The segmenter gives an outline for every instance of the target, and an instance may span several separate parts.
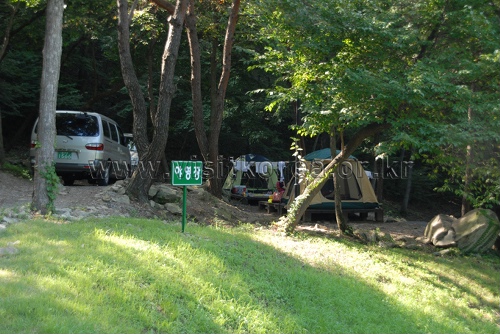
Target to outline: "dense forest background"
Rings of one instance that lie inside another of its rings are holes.
[[[298,142],[303,154],[329,146],[331,136],[336,136],[339,148],[359,128],[373,122],[388,122],[390,129],[364,140],[354,154],[372,170],[387,168],[381,162],[413,161],[412,173],[403,178],[387,176],[380,184],[379,195],[398,201],[405,197],[413,204],[434,205],[451,201],[477,207],[494,207],[500,204],[500,110],[499,106],[500,58],[500,1],[461,1],[436,0],[416,1],[339,1],[259,0],[242,3],[231,56],[231,74],[227,90],[220,139],[219,155],[233,157],[248,153],[262,154],[272,160],[294,161],[292,145]],[[132,132],[132,105],[121,73],[117,37],[117,4],[113,2],[68,0],[64,11],[63,48],[57,109],[95,111],[114,118],[126,132]],[[40,81],[44,38],[46,0],[1,0],[0,5],[0,112],[4,151],[24,149],[29,150],[31,128],[39,112]],[[154,109],[157,102],[160,65],[168,27],[169,13],[146,1],[139,1],[131,26],[131,45],[135,69],[150,109]],[[167,160],[184,160],[200,153],[193,126],[191,83],[191,66],[188,41],[183,35],[175,73],[176,92],[171,105],[167,144],[165,152]],[[209,125],[211,83],[215,74],[221,70],[216,60],[220,58],[230,1],[202,1],[196,3],[198,32],[201,49],[202,86],[207,129]]]

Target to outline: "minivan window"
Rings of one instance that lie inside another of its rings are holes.
[[[109,126],[110,124],[111,136],[112,140],[116,142],[119,142],[116,126],[115,124],[111,124],[110,122]]]
[[[57,135],[72,136],[86,136],[91,137],[99,135],[99,129],[97,117],[83,114],[73,114],[58,113],[56,116],[56,123]]]
[[[106,138],[110,138],[110,133],[109,129],[108,122],[103,120],[102,123],[103,127],[103,131],[104,135]]]
[[[123,132],[120,127],[120,126],[117,125],[117,128],[120,140],[119,143],[122,145],[126,146],[125,136],[124,136]]]

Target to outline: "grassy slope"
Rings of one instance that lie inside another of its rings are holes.
[[[252,228],[220,229],[189,224],[184,234],[180,233],[180,223],[169,224],[158,221],[122,218],[70,223],[37,220],[14,224],[0,234],[0,247],[16,242],[17,254],[0,256],[0,333],[40,332],[47,333],[146,333],[173,332],[330,333],[499,333],[500,259],[494,256],[468,257],[458,255],[442,257],[415,251],[364,246],[344,240],[301,236],[289,238],[264,229],[256,231]]]

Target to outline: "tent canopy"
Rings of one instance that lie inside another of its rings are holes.
[[[324,148],[326,149],[322,149],[315,151],[314,151],[306,155],[304,158],[306,161],[319,160],[323,160],[332,159],[331,152],[330,148]],[[355,157],[351,155],[348,159],[357,160],[356,157]],[[336,150],[336,155],[340,154],[341,150]]]
[[[379,206],[376,196],[366,173],[360,162],[354,156],[350,156],[338,169],[339,174],[341,201],[342,199],[342,207],[348,208],[371,209]],[[334,188],[333,179],[329,178],[321,190],[312,198],[309,208],[320,209],[333,209],[334,205]],[[323,167],[332,160],[330,148],[326,148],[307,154],[304,158],[304,168],[311,172],[319,173],[318,166]],[[290,180],[285,196],[289,204],[293,201],[295,197],[292,180]],[[306,178],[298,184],[300,194],[302,194],[310,181]],[[341,150],[337,150],[338,155]]]
[[[274,162],[264,156],[257,154],[245,154],[232,161],[233,165],[224,183],[222,191],[224,195],[235,198],[244,197],[250,200],[267,200],[276,189],[278,181],[282,178],[283,174],[284,162]]]

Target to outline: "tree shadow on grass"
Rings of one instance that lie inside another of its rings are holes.
[[[4,291],[1,312],[5,317],[14,319],[17,327],[6,327],[4,331],[65,332],[218,332],[304,332],[415,333],[438,329],[442,332],[456,332],[456,328],[427,313],[408,309],[394,298],[342,268],[328,269],[311,265],[269,245],[254,240],[247,234],[190,225],[186,234],[179,233],[179,226],[155,221],[127,218],[65,224],[50,228],[47,222],[32,222],[14,225],[0,237],[0,243],[21,239],[19,255],[0,258],[0,266],[6,275],[0,277]],[[344,245],[355,248],[363,246],[343,240]],[[24,325],[19,325],[20,318],[24,319]]]

